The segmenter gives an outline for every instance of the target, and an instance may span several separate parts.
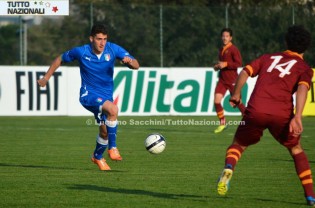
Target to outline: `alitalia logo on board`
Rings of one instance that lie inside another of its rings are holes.
[[[137,71],[117,71],[115,77],[115,88],[114,97],[122,113],[138,113],[150,115],[151,113],[156,114],[165,114],[172,115],[172,113],[177,114],[198,114],[203,115],[209,113],[213,115],[214,111],[213,103],[214,91],[217,81],[217,73],[211,70],[193,69],[187,69],[175,70],[171,68],[166,68],[154,70],[150,69],[144,69]],[[238,109],[232,108],[229,103],[229,95],[224,98],[223,105],[226,112],[235,113],[239,113]],[[243,90],[242,97],[244,101],[247,99],[247,84]]]

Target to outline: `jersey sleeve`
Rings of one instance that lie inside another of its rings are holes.
[[[302,84],[306,85],[309,90],[312,83],[313,71],[311,68],[308,70],[307,70],[302,74],[301,75],[298,81],[298,85]]]
[[[243,70],[247,72],[247,73],[250,77],[254,77],[258,75],[259,73],[260,68],[261,70],[261,65],[263,61],[264,57],[263,55],[262,57],[258,57],[260,58],[254,60],[249,64],[244,67]]]
[[[63,53],[61,57],[62,57],[62,62],[67,63],[67,62],[71,62],[75,60],[78,60],[80,56],[80,51],[78,47],[74,48],[73,48]]]
[[[242,66],[242,59],[240,51],[235,47],[233,47],[232,54],[231,52],[232,57],[231,61],[228,61],[227,64],[227,68],[230,69],[237,69],[237,68]]]

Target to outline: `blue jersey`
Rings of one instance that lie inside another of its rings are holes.
[[[107,42],[104,50],[100,57],[94,54],[92,50],[91,44],[88,44],[81,46],[76,47],[62,54],[62,61],[66,63],[67,62],[71,62],[75,60],[79,62],[80,67],[81,83],[80,95],[81,97],[89,93],[93,93],[93,94],[111,98],[112,99],[114,87],[113,77],[115,61],[117,59],[122,60],[126,56],[133,58],[125,49],[111,42]]]

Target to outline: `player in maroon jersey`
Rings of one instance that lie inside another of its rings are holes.
[[[274,138],[282,145],[287,148],[294,161],[296,172],[301,182],[308,205],[315,206],[315,197],[313,189],[313,184],[312,175],[307,157],[300,143],[301,135],[303,128],[301,119],[303,110],[307,96],[307,91],[309,90],[313,74],[313,70],[303,61],[303,55],[306,49],[310,46],[311,38],[310,33],[301,26],[290,26],[285,37],[288,50],[283,52],[263,55],[244,67],[237,80],[235,88],[230,100],[230,103],[235,107],[240,101],[240,95],[241,89],[249,76],[253,77],[258,76],[256,84],[249,101],[243,119],[246,125],[240,125],[235,134],[232,144],[227,148],[225,162],[225,166],[219,180],[217,190],[220,195],[224,195],[228,192],[229,183],[236,165],[242,154],[247,147],[259,142],[265,129],[268,129]],[[296,98],[295,115],[294,110],[292,94],[296,93]]]
[[[242,58],[240,52],[236,46],[232,42],[233,31],[229,28],[224,28],[221,32],[221,36],[223,44],[219,51],[219,63],[215,64],[214,68],[217,72],[219,69],[219,80],[215,89],[215,94],[214,103],[217,115],[220,120],[220,124],[214,132],[219,133],[223,131],[227,127],[225,118],[224,114],[224,110],[221,103],[224,96],[227,90],[231,93],[233,92],[234,86],[238,75],[237,68],[242,66]],[[245,107],[243,104],[239,104],[238,107],[243,114]]]

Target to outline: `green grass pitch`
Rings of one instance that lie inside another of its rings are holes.
[[[237,126],[231,126],[221,134],[213,134],[214,126],[201,124],[203,120],[216,121],[216,117],[161,116],[157,117],[119,117],[121,124],[118,128],[118,146],[123,157],[123,162],[115,162],[107,160],[113,171],[108,172],[99,171],[96,165],[90,162],[90,157],[95,145],[95,138],[99,128],[92,121],[93,117],[56,117],[0,117],[0,207],[56,207],[60,208],[65,207],[148,208],[183,208],[187,207],[236,208],[253,208],[306,207],[302,189],[294,168],[294,164],[286,149],[276,143],[266,130],[261,143],[251,147],[244,153],[237,166],[232,179],[230,189],[226,197],[219,196],[216,192],[216,182],[222,170],[224,162],[225,151],[231,141]],[[315,174],[315,136],[314,129],[315,117],[305,117],[302,143],[309,159],[312,170]],[[164,152],[159,155],[152,155],[145,150],[144,141],[147,135],[154,132],[158,132],[165,136],[167,144]],[[201,123],[200,125],[183,125],[191,119]],[[227,120],[239,121],[240,117],[227,117]]]

